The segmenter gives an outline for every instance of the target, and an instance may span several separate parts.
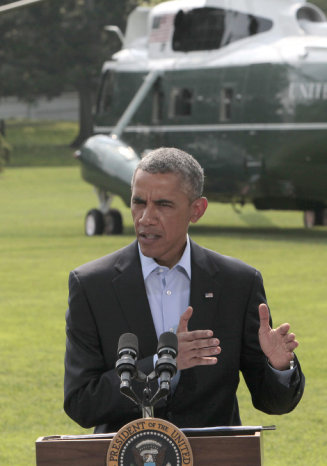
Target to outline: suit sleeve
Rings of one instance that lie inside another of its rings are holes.
[[[290,378],[289,383],[285,385],[268,363],[267,359],[261,349],[259,342],[258,333],[260,324],[259,321],[258,308],[259,304],[266,301],[262,278],[259,272],[256,271],[248,302],[247,309],[244,321],[242,353],[241,356],[241,369],[246,383],[250,391],[254,407],[268,414],[283,414],[292,411],[300,401],[303,393],[305,381],[304,376],[302,373],[299,361],[295,359],[296,366]],[[272,325],[271,318],[269,323]]]
[[[125,423],[140,416],[139,408],[131,401],[120,394],[120,381],[115,371],[114,366],[116,358],[116,349],[112,357],[112,363],[109,367],[103,354],[96,321],[90,305],[84,293],[78,277],[75,273],[71,272],[69,279],[69,307],[66,314],[66,344],[64,390],[64,408],[66,413],[75,421],[83,427],[87,428],[102,424],[107,424],[112,427],[112,431],[116,430]],[[138,368],[147,373],[153,369],[153,358],[150,356],[138,362]]]

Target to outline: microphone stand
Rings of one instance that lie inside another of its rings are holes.
[[[154,407],[157,402],[161,399],[169,394],[170,388],[170,383],[166,382],[164,388],[160,386],[153,397],[151,392],[150,382],[155,379],[159,378],[155,371],[147,376],[141,371],[137,371],[137,375],[136,380],[145,383],[145,388],[144,386],[142,401],[140,399],[134,391],[130,385],[121,384],[120,389],[121,393],[132,401],[141,409],[143,418],[147,418],[154,417]]]
[[[137,405],[142,410],[142,414],[144,418],[154,417],[154,405],[161,399],[170,394],[171,382],[171,378],[176,374],[177,368],[175,359],[177,355],[177,337],[170,332],[165,332],[160,336],[158,346],[158,354],[159,358],[156,362],[155,368],[148,376],[136,368],[135,354],[137,356],[138,352],[137,337],[132,334],[123,334],[119,343],[121,357],[116,364],[116,369],[121,380],[120,389],[121,393],[127,397]],[[143,392],[142,402],[131,387],[132,379],[135,379],[140,382],[144,382],[145,386]],[[156,393],[152,396],[150,382],[160,378],[160,383]],[[124,344],[130,344],[133,351],[134,357],[129,349],[123,348]]]
[[[151,396],[151,389],[149,384],[150,380],[149,376],[147,376],[146,379],[145,383],[146,385],[143,391],[143,399],[141,407],[142,407],[142,414],[143,418],[147,418],[154,417],[154,404],[152,403]]]

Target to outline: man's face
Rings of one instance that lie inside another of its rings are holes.
[[[135,175],[131,203],[131,210],[136,234],[142,253],[146,256],[154,258],[159,264],[171,268],[178,262],[185,248],[187,231],[190,222],[196,222],[203,214],[208,203],[204,197],[191,202],[182,186],[180,176],[173,173],[157,174],[151,174],[142,170],[138,169]]]

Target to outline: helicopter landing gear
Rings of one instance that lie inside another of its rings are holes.
[[[88,236],[102,235],[104,231],[104,217],[101,211],[97,209],[92,209],[86,214],[85,221],[85,234]]]
[[[101,189],[96,189],[96,192],[99,199],[100,205],[100,209],[92,209],[86,214],[85,221],[85,234],[88,236],[102,235],[103,234],[110,235],[114,234],[115,235],[123,233],[123,222],[121,213],[116,209],[109,207],[114,197],[105,191]]]
[[[304,211],[304,224],[306,228],[311,228],[315,226],[327,226],[327,209],[321,208],[320,209],[314,210],[310,210]]]
[[[96,209],[92,209],[86,214],[85,221],[85,234],[88,236],[93,236],[105,234],[108,235],[117,234],[121,234],[123,231],[123,224],[122,217],[119,211],[115,209],[110,209],[105,215],[100,210]]]
[[[115,234],[122,234],[123,230],[123,223],[121,213],[116,209],[109,209],[109,210],[104,216],[104,233],[108,235]]]
[[[114,209],[110,209],[105,215],[100,210],[96,209],[92,209],[86,214],[85,221],[85,234],[88,236],[93,236],[105,234],[108,235],[117,234],[121,234],[123,231],[123,223],[121,214],[118,210]]]

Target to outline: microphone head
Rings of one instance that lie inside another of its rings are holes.
[[[176,357],[178,353],[178,340],[176,335],[172,332],[165,332],[160,335],[158,344],[157,349],[157,353],[159,354],[164,350],[167,352],[172,352],[174,356],[172,357]]]
[[[125,333],[121,335],[119,339],[117,353],[118,357],[120,357],[120,355],[121,351],[128,352],[129,350],[134,353],[135,353],[137,359],[139,353],[138,346],[138,339],[136,335],[131,333]]]

